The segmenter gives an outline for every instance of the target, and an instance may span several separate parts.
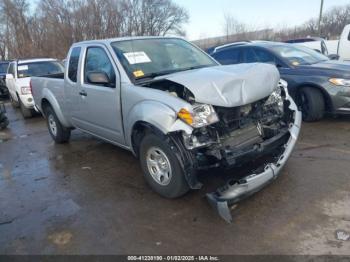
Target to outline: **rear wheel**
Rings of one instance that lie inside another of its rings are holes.
[[[323,96],[321,92],[315,88],[309,87],[305,87],[300,90],[300,91],[298,95],[298,103],[301,109],[304,121],[309,122],[317,121],[323,118],[325,111],[325,101]]]
[[[146,180],[152,189],[163,197],[170,198],[176,198],[183,195],[189,191],[189,187],[185,177],[184,171],[179,161],[171,147],[164,139],[151,133],[146,135],[141,142],[139,156],[142,169]]]
[[[15,101],[12,96],[11,93],[9,95],[11,103],[14,108],[18,108],[19,106],[19,105],[18,101]]]
[[[47,106],[45,109],[45,115],[47,122],[48,129],[51,136],[56,143],[60,144],[68,142],[70,138],[71,131],[62,125],[60,122],[51,106]]]
[[[0,130],[4,129],[8,126],[9,122],[8,118],[6,116],[3,112],[0,112]]]

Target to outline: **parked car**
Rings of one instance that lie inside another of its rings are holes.
[[[42,76],[54,74],[59,74],[63,73],[63,67],[58,60],[52,59],[28,59],[24,60],[17,60],[10,63],[8,69],[6,77],[6,86],[8,87],[11,101],[14,107],[20,107],[21,112],[24,118],[28,118],[31,117],[34,111],[34,101],[31,93],[31,89],[29,85],[31,77],[36,76]]]
[[[57,78],[47,77],[33,77],[31,82],[36,109],[46,117],[50,135],[56,143],[63,143],[69,140],[72,128],[76,128],[131,151],[139,159],[146,180],[152,189],[164,197],[171,198],[180,197],[191,189],[199,189],[202,185],[197,171],[216,167],[229,168],[246,164],[264,156],[267,162],[254,171],[243,177],[232,177],[225,186],[208,195],[208,199],[226,221],[232,219],[227,205],[233,203],[255,192],[278,176],[290,155],[298,137],[302,115],[289,95],[284,80],[279,85],[280,75],[274,66],[265,64],[221,66],[203,51],[182,39],[154,37],[140,37],[81,42],[73,45],[69,52],[64,74]]]
[[[305,46],[310,48],[314,50],[327,56],[329,55],[328,49],[325,41],[323,38],[315,37],[308,37],[308,38],[290,39],[292,40],[285,41],[285,43],[289,43],[299,45]]]
[[[11,62],[9,61],[0,61],[0,98],[6,98],[8,95],[8,88],[6,86],[6,75],[9,63]]]
[[[288,90],[302,111],[304,121],[317,121],[324,117],[325,112],[329,112],[335,114],[350,114],[350,65],[339,61],[334,61],[319,53],[308,48],[289,44],[263,41],[256,41],[227,45],[223,47],[217,47],[211,55],[218,61],[224,65],[246,63],[254,63],[259,62],[273,64],[277,66],[282,78],[288,82]]]

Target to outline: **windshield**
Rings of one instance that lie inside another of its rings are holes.
[[[17,69],[18,71],[18,78],[22,78],[36,76],[43,76],[63,73],[63,67],[59,62],[55,61],[44,61],[42,62],[35,62],[19,64]]]
[[[271,46],[271,49],[277,53],[278,55],[286,60],[291,64],[295,66],[302,65],[308,65],[318,63],[320,62],[330,60],[325,56],[309,48],[300,46],[284,45],[280,45],[282,46]]]
[[[0,74],[6,74],[9,63],[0,63]]]
[[[200,50],[184,40],[168,38],[163,38],[159,39],[141,39],[121,41],[112,43],[112,47],[127,73],[132,80],[136,80],[146,78],[154,78],[154,77],[167,74],[186,70],[217,65],[211,58]]]

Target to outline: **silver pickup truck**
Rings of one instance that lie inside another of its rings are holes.
[[[226,183],[215,192],[207,194],[209,201],[228,222],[232,220],[228,206],[257,191],[276,178],[292,152],[299,134],[301,122],[301,114],[288,93],[285,83],[274,66],[266,64],[249,64],[222,66],[198,48],[184,40],[177,38],[155,37],[128,38],[88,41],[74,44],[69,51],[64,75],[54,75],[43,77],[32,77],[31,84],[36,109],[46,118],[50,134],[57,143],[63,143],[69,141],[71,130],[76,128],[131,151],[139,159],[146,180],[152,189],[167,198],[175,198],[183,195],[191,189],[201,189],[201,170],[217,168],[229,170],[233,167],[246,165],[254,168],[243,176],[233,173]],[[256,168],[255,164],[259,159],[260,163]]]

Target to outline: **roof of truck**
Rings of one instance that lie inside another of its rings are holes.
[[[17,62],[19,64],[27,63],[40,62],[53,61],[57,61],[56,59],[50,58],[34,58],[30,59],[18,59]]]
[[[114,38],[95,40],[90,40],[78,42],[73,44],[74,47],[74,45],[85,44],[89,44],[104,43],[108,43],[122,41],[134,40],[151,39],[167,39],[171,38],[182,39],[182,38],[173,36],[175,37],[169,36],[168,37],[162,36],[135,36],[133,37],[124,37]]]

